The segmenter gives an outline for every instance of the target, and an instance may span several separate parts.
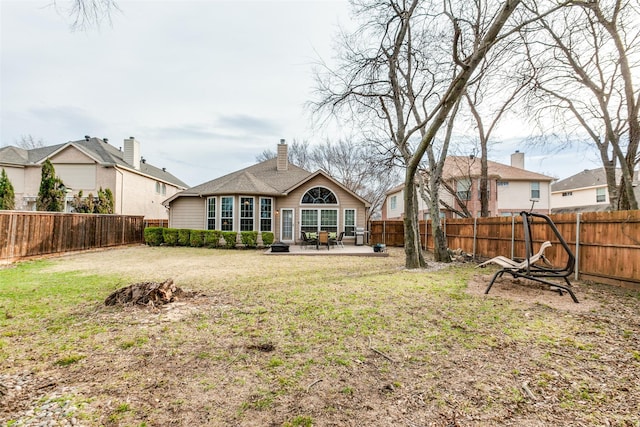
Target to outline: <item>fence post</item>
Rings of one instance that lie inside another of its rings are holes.
[[[473,243],[472,248],[473,246],[472,252],[473,258],[475,261],[476,257],[476,248],[477,228],[477,217],[474,216],[474,220],[473,237]]]
[[[515,217],[512,212],[511,216],[512,220],[511,235],[511,254],[510,258],[513,259],[514,259],[514,254],[515,248],[514,250],[515,240]]]
[[[580,266],[579,259],[580,253],[579,249],[580,243],[580,229],[581,217],[581,213],[576,213],[576,233],[575,256],[575,261],[574,274],[575,280],[579,280],[579,264]]]
[[[383,221],[383,225],[382,238],[383,243],[386,245],[386,221]]]

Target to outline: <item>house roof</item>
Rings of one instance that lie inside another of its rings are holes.
[[[443,178],[447,180],[466,177],[477,178],[481,177],[481,159],[476,157],[466,156],[448,156],[445,161],[443,172]],[[554,178],[538,173],[488,160],[487,159],[488,171],[488,176],[499,180],[520,181],[547,181],[552,182]]]
[[[123,157],[125,153],[101,139],[96,137],[77,141],[72,141],[65,143],[49,146],[36,148],[28,150],[12,146],[2,147],[0,150],[0,164],[14,165],[19,166],[31,166],[38,165],[50,157],[62,151],[68,147],[72,146],[78,149],[102,165],[116,165],[151,177],[171,184],[181,188],[187,188],[188,185],[167,171],[145,162],[140,164],[139,169],[135,169],[133,165],[128,164]]]
[[[442,174],[444,180],[448,181],[458,178],[479,178],[481,175],[480,171],[481,167],[481,159],[477,157],[463,156],[448,156],[445,161]],[[547,181],[552,182],[554,178],[538,173],[488,160],[487,162],[489,179],[493,179],[505,181]],[[386,192],[387,195],[400,191],[405,187],[403,183]]]
[[[565,179],[559,181],[553,184],[551,188],[552,192],[557,192],[561,191],[574,190],[584,188],[608,186],[607,185],[606,175],[604,167],[600,168],[588,170],[586,169]],[[616,169],[616,181],[619,182],[620,176],[620,169]]]
[[[286,171],[277,171],[277,157],[262,162],[198,185],[175,194],[162,203],[167,205],[178,197],[200,197],[235,194],[248,195],[283,196],[318,175],[322,175],[351,194],[369,207],[369,203],[321,170],[312,173],[290,163]]]
[[[305,170],[289,163],[287,171],[277,171],[277,159],[273,158],[190,188],[174,195],[169,199],[165,203],[182,196],[207,196],[227,194],[236,194],[281,196],[290,188],[312,174]]]

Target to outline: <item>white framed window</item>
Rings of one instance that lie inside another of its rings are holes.
[[[308,232],[329,231],[327,232],[337,233],[338,227],[338,209],[301,209],[301,231]]]
[[[344,228],[345,236],[351,237],[355,236],[356,218],[356,209],[344,209]]]
[[[596,202],[600,203],[601,202],[605,202],[606,200],[606,189],[604,188],[597,188],[596,191]]]
[[[216,230],[216,207],[217,197],[209,197],[207,200],[207,230]]]
[[[167,184],[163,183],[161,185],[161,193],[162,195],[166,195],[166,185]]]
[[[260,231],[272,232],[273,228],[272,225],[273,207],[273,203],[271,198],[260,198]]]
[[[471,189],[472,183],[471,179],[461,179],[456,181],[456,187],[457,195],[460,200],[465,201],[470,200],[471,194]]]
[[[254,197],[240,197],[240,231],[254,231]]]
[[[155,190],[157,194],[161,194],[161,183],[156,181],[155,186]]]
[[[535,199],[540,199],[540,183],[538,182],[531,182],[530,187],[531,191],[530,192],[530,198]]]
[[[397,207],[397,195],[396,197],[395,195],[390,197],[390,208],[391,210],[395,210]]]
[[[220,217],[220,229],[223,231],[233,231],[233,218],[234,202],[234,198],[230,196],[221,196]]]
[[[304,204],[338,204],[337,196],[329,189],[325,187],[318,186],[313,188],[309,190],[303,195],[301,203]]]

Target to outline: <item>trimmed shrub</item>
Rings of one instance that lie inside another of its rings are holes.
[[[178,229],[172,228],[163,228],[163,239],[165,244],[171,246],[176,246],[178,242]]]
[[[243,244],[247,247],[256,247],[257,245],[257,240],[258,232],[254,231],[242,231],[241,234],[241,240]]]
[[[144,240],[147,245],[152,246],[157,246],[161,245],[164,241],[163,234],[163,227],[148,227],[144,229]]]
[[[179,229],[178,232],[178,239],[177,244],[180,246],[188,246],[190,243],[190,236],[191,230],[189,229]]]
[[[217,230],[205,230],[204,233],[204,246],[208,247],[209,248],[216,248],[220,246],[219,243],[221,235],[222,237],[222,232]]]
[[[272,232],[262,232],[262,236],[263,244],[266,246],[270,246],[274,241],[274,233]]]
[[[203,230],[191,230],[190,235],[190,246],[193,247],[201,247],[205,245],[205,231]]]
[[[222,235],[226,242],[226,248],[235,248],[236,243],[237,233],[232,231],[224,231],[223,230]]]

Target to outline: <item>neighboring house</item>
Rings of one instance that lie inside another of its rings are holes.
[[[290,243],[299,242],[302,232],[316,232],[322,230],[339,233],[345,231],[345,239],[353,239],[356,227],[366,228],[365,219],[370,204],[321,170],[312,173],[289,163],[287,156],[287,145],[282,141],[277,147],[277,157],[257,164],[180,192],[165,200],[164,204],[169,207],[169,226],[174,228],[211,229],[226,231],[247,231],[274,232],[275,240]]]
[[[133,137],[124,140],[123,149],[114,147],[108,143],[108,139],[86,137],[82,140],[32,149],[24,149],[13,146],[0,147],[0,168],[4,168],[15,189],[17,210],[34,210],[41,180],[41,168],[44,161],[48,158],[54,166],[56,174],[63,182],[67,190],[67,203],[81,190],[85,198],[90,193],[96,197],[99,188],[110,189],[114,196],[114,214],[139,215],[154,219],[165,219],[169,216],[161,201],[177,192],[187,188],[186,184],[165,170],[148,164],[140,155],[140,143]],[[70,203],[67,204],[67,212],[72,210]]]
[[[488,167],[489,216],[507,216],[518,213],[524,210],[547,214],[550,213],[550,185],[554,178],[524,169],[524,153],[517,152],[511,155],[511,166],[491,161],[487,161]],[[464,203],[472,216],[480,216],[481,209],[480,194],[480,176],[481,160],[473,156],[448,156],[443,169],[443,181],[457,194],[458,198]],[[403,185],[391,189],[387,194],[382,210],[382,219],[401,219],[404,215]],[[441,205],[440,216],[450,218],[458,217],[454,209],[460,210],[461,206],[458,200],[443,186],[440,190],[440,199],[445,205]],[[429,206],[419,197],[419,219],[429,219]]]
[[[566,213],[589,212],[607,211],[611,210],[606,177],[604,168],[596,168],[598,169],[585,170],[553,184],[551,190],[552,213]],[[634,191],[636,195],[636,199],[640,200],[640,188],[638,185],[638,173],[636,170],[634,180]],[[621,173],[619,168],[616,172],[616,181],[619,185]]]

